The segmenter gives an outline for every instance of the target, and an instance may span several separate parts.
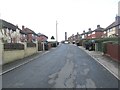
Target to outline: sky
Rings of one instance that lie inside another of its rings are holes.
[[[22,26],[23,25],[31,29],[37,33],[41,33],[46,35],[47,37],[48,35],[48,41],[50,41],[51,36],[54,36],[56,39],[56,19],[58,23],[57,28],[58,37],[58,41],[64,40],[65,38],[65,32],[67,32],[67,35],[68,37],[72,35],[73,34],[77,34],[77,31],[80,35],[83,31],[83,30],[88,31],[88,28],[91,28],[92,30],[96,29],[96,28],[98,24],[102,27],[105,28],[113,22],[115,21],[115,17],[118,13],[118,3],[120,0],[0,0],[0,18],[14,24],[14,25],[18,25],[20,29]]]

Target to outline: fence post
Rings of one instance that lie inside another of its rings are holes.
[[[27,43],[26,42],[22,43],[24,44],[24,57],[26,57],[26,55]]]
[[[43,51],[45,51],[44,42],[42,42],[43,47]]]
[[[36,52],[38,52],[38,41],[36,41]]]
[[[0,39],[0,67],[3,63],[3,49],[4,47],[2,41]]]
[[[95,43],[95,51],[98,51],[98,43]]]

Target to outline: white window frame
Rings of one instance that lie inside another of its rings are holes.
[[[92,34],[95,34],[95,32],[92,32]]]

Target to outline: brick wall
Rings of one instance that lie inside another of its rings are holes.
[[[101,38],[103,34],[103,32],[95,32],[95,37],[97,38]]]

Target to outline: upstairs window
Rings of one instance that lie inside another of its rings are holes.
[[[120,26],[119,24],[119,28],[120,30]]]

